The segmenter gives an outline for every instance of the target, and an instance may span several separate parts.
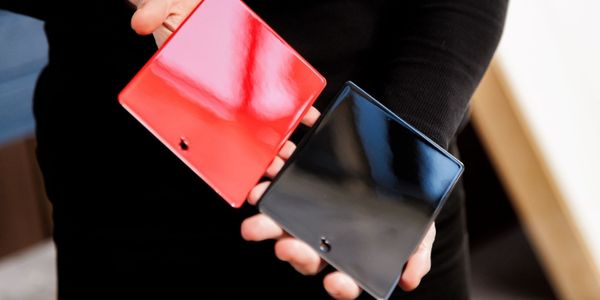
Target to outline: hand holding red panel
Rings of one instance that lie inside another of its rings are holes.
[[[121,104],[227,201],[234,207],[241,206],[250,190],[258,181],[325,86],[325,79],[303,59],[241,1],[233,0],[204,0],[128,85],[119,96]]]

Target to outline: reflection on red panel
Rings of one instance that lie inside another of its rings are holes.
[[[156,54],[120,94],[120,103],[234,207],[241,206],[250,190],[258,181],[278,151],[325,86],[325,79],[319,74],[247,7],[240,0],[204,0],[174,35]]]

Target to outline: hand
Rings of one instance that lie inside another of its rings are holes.
[[[275,254],[280,260],[287,262],[299,272],[304,275],[314,275],[321,271],[326,265],[317,252],[305,243],[289,235],[270,218],[263,214],[258,214],[245,220],[241,226],[241,234],[246,241],[261,241],[269,239],[276,239]],[[431,265],[431,251],[436,233],[435,225],[432,225],[422,242],[409,259],[400,280],[399,285],[404,291],[410,291],[416,288],[424,276],[429,272]],[[361,289],[347,274],[337,271],[329,274],[324,278],[323,286],[334,299],[354,299],[360,295]],[[296,147],[292,142],[288,141],[266,171],[266,176],[273,179],[281,169],[285,162],[291,155]],[[255,205],[264,193],[271,182],[261,182],[251,190],[248,199],[249,204]],[[316,109],[312,108],[303,119],[302,123],[311,127],[315,123],[320,114]]]
[[[131,3],[137,7],[137,9],[131,20],[131,26],[138,34],[143,35],[153,34],[156,42],[159,47],[163,44],[168,37],[175,31],[192,11],[202,0],[130,0]]]

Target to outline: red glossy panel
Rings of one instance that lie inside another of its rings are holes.
[[[244,4],[237,0],[205,0],[135,77],[121,93],[119,97],[121,104],[235,208],[241,206],[250,190],[258,181],[283,144],[287,139],[325,86],[325,79],[303,59]],[[186,151],[179,146],[183,137],[188,146]]]

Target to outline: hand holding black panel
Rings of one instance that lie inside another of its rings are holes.
[[[351,82],[347,83],[325,115],[299,147],[267,191],[259,203],[260,210],[271,217],[291,234],[304,241],[320,253],[325,260],[340,270],[350,275],[366,291],[377,298],[388,298],[397,284],[404,264],[421,240],[462,172],[463,167],[460,162],[384,107]]]

